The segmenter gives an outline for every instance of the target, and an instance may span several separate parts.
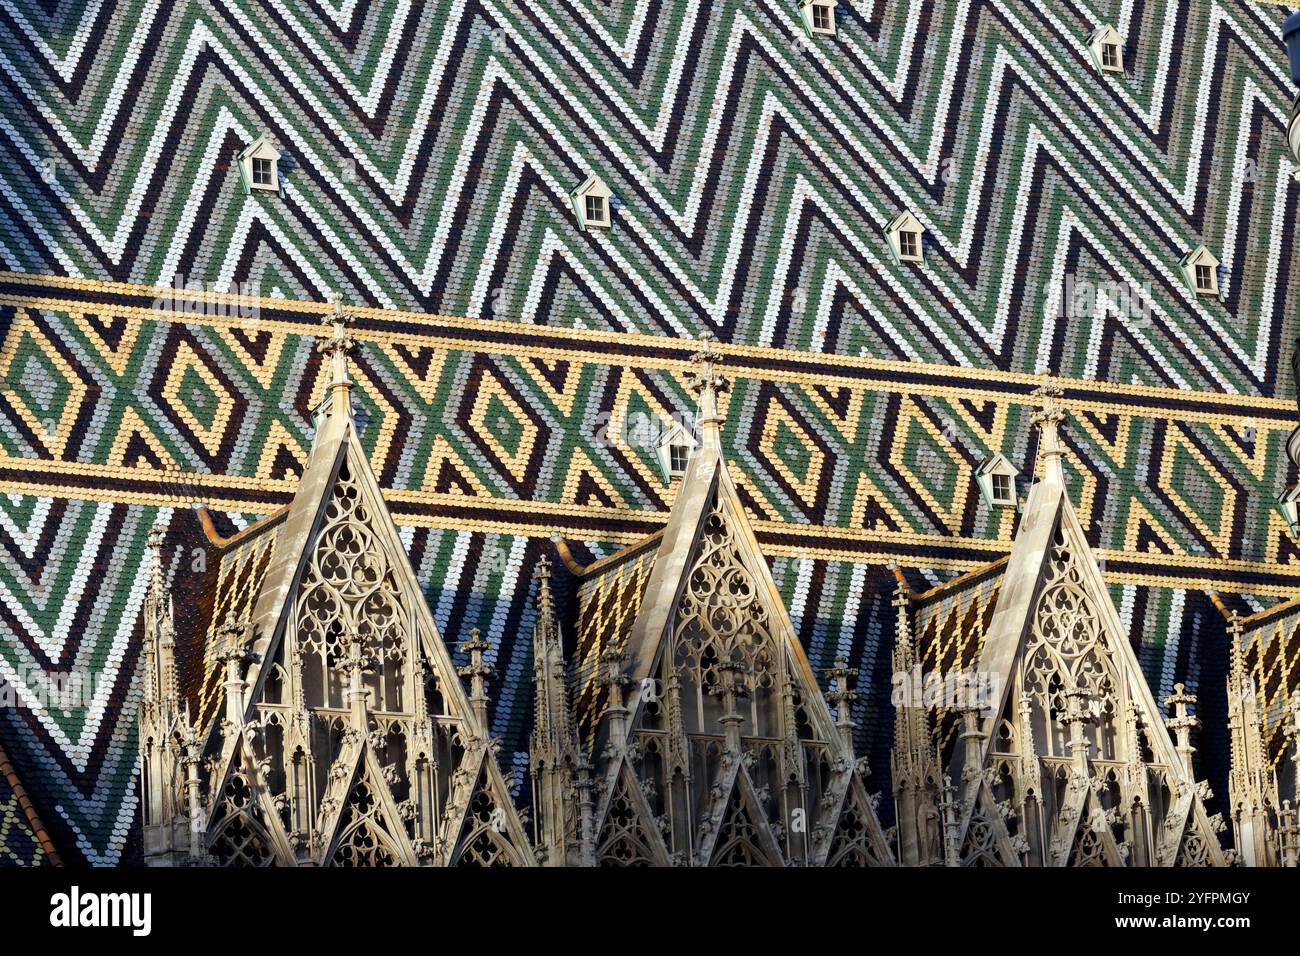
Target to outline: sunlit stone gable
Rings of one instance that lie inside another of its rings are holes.
[[[192,863],[257,866],[532,865],[533,855],[486,730],[484,642],[471,634],[468,696],[435,625],[358,439],[352,411],[348,354],[354,346],[344,310],[337,303],[320,346],[329,367],[329,403],[297,494],[286,512],[275,517],[275,548],[257,588],[242,592],[242,600],[225,607],[216,638],[199,649],[211,672],[220,673],[223,710],[208,721],[197,721],[175,680],[175,625],[162,577],[155,572],[148,602],[149,685],[140,718],[146,801],[146,861],[153,864]],[[227,549],[248,548],[259,533],[254,527]]]
[[[1179,688],[1165,703],[1174,713],[1167,721],[1147,685],[1067,493],[1059,428],[1064,418],[1058,389],[1049,382],[1038,391],[1043,407],[1034,419],[1039,435],[1037,472],[996,597],[996,607],[972,665],[994,691],[987,699],[946,702],[938,709],[959,720],[959,732],[945,756],[928,740],[929,708],[918,703],[900,713],[895,745],[895,781],[905,862],[918,865],[1009,866],[1205,866],[1225,863],[1218,836],[1225,824],[1203,808],[1210,789],[1195,777],[1190,732],[1196,723],[1186,710],[1196,699]],[[897,641],[896,666],[909,667],[917,657],[903,605]]]

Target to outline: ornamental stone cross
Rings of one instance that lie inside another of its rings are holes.
[[[699,337],[700,349],[690,358],[693,368],[690,374],[690,387],[698,394],[708,390],[716,393],[726,391],[729,386],[727,379],[716,370],[725,357],[716,347],[716,340],[711,332],[705,332]]]

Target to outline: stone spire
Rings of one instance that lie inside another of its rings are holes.
[[[1278,810],[1275,776],[1266,758],[1254,681],[1247,672],[1242,652],[1242,624],[1236,614],[1229,616],[1230,669],[1227,684],[1228,723],[1230,743],[1229,802],[1234,834],[1234,844],[1243,866],[1271,866],[1274,851],[1270,810]]]
[[[188,860],[191,865],[198,865],[206,853],[204,837],[206,821],[199,770],[202,762],[204,737],[186,712],[182,712],[177,741],[180,761],[185,779],[185,811],[188,821]]]
[[[1064,411],[1059,403],[1063,393],[1060,387],[1053,382],[1049,376],[1044,376],[1043,383],[1032,393],[1040,401],[1040,410],[1033,415],[1032,421],[1039,430],[1039,445],[1036,466],[1040,472],[1039,477],[1046,482],[1064,485],[1064,477],[1062,465],[1063,448],[1059,436],[1059,428],[1065,417]]]
[[[544,558],[536,565],[533,576],[537,583],[537,622],[534,629],[534,675],[536,712],[533,739],[535,752],[562,753],[572,744],[572,724],[565,678],[565,664],[560,631],[555,614],[549,562]]]
[[[459,644],[459,650],[470,654],[470,663],[457,669],[459,674],[470,679],[471,686],[470,703],[482,733],[486,736],[489,730],[488,713],[487,709],[489,700],[486,689],[487,682],[495,675],[495,671],[484,659],[484,652],[490,648],[490,644],[481,638],[479,628],[471,628],[470,639]]]
[[[162,550],[166,530],[159,524],[150,531],[148,541],[151,568],[149,589],[146,599],[146,627],[145,658],[151,685],[146,691],[160,709],[160,717],[169,722],[175,715],[179,706],[178,682],[176,673],[174,611],[172,598],[165,579]]]
[[[836,726],[848,757],[852,761],[854,754],[854,745],[853,734],[856,724],[851,715],[852,704],[858,699],[858,693],[850,687],[850,681],[858,676],[858,669],[848,667],[847,657],[837,654],[833,667],[823,672],[831,685],[826,695],[828,702],[836,710]]]
[[[1164,699],[1165,707],[1175,707],[1175,715],[1166,720],[1166,725],[1174,734],[1177,741],[1177,749],[1183,761],[1184,766],[1189,776],[1194,776],[1194,771],[1192,758],[1195,751],[1190,742],[1190,732],[1200,725],[1199,719],[1189,714],[1189,707],[1196,705],[1196,695],[1185,692],[1185,685],[1178,683],[1174,685],[1174,693]]]
[[[586,856],[580,849],[588,837],[590,806],[580,806],[590,793],[590,780],[581,788],[577,777],[580,769],[588,769],[577,745],[569,701],[561,634],[555,614],[550,582],[550,562],[543,557],[535,567],[537,620],[533,635],[535,715],[529,756],[533,787],[535,834],[540,863],[551,866],[579,865]]]
[[[1281,866],[1294,868],[1300,865],[1300,825],[1297,825],[1297,813],[1290,801],[1284,801],[1279,811],[1277,834],[1279,862]]]
[[[723,420],[718,407],[718,395],[728,390],[730,382],[716,369],[723,362],[723,355],[717,350],[714,336],[706,331],[700,338],[700,349],[691,357],[692,367],[689,380],[690,387],[698,396],[698,422],[704,441],[717,447],[721,445],[720,428]]]
[[[892,755],[892,780],[896,807],[898,859],[905,866],[937,865],[945,862],[945,834],[942,785],[936,750],[931,735],[929,716],[921,698],[923,678],[911,628],[908,590],[900,576],[893,600],[896,615],[895,642],[892,661],[895,684],[895,729]]]
[[[1277,841],[1280,865],[1287,867],[1300,867],[1300,815],[1290,801],[1285,801],[1278,814],[1277,825]],[[1287,743],[1293,768],[1300,767],[1300,690],[1296,690],[1282,711],[1282,733]]]
[[[724,730],[724,748],[729,753],[739,755],[742,750],[742,731],[745,717],[738,710],[739,701],[750,698],[749,676],[746,666],[739,660],[727,657],[718,664],[719,679],[714,694],[722,701],[722,714],[718,719]]]
[[[190,857],[194,837],[172,823],[182,811],[185,797],[171,785],[178,777],[182,751],[177,745],[178,739],[183,742],[186,726],[180,704],[176,672],[173,606],[163,566],[164,527],[156,525],[148,536],[149,586],[145,601],[145,617],[141,667],[144,689],[138,716],[140,753],[142,766],[141,787],[144,844],[147,855],[170,865],[182,864]]]
[[[343,305],[341,293],[333,292],[330,297],[334,311],[322,319],[322,331],[317,348],[330,362],[330,384],[331,412],[346,415],[351,415],[351,382],[349,356],[356,343],[348,329],[354,317]]]
[[[610,741],[619,747],[624,746],[627,729],[627,721],[630,711],[626,704],[626,692],[633,682],[625,670],[629,657],[626,651],[617,647],[609,647],[601,656],[602,670],[597,685],[607,690],[609,701],[606,712],[610,722]]]
[[[355,727],[361,729],[367,726],[370,701],[370,690],[365,685],[365,677],[374,671],[376,661],[374,653],[355,629],[346,626],[340,644],[341,656],[338,664],[347,675],[348,684],[345,699],[352,712]]]
[[[242,728],[245,718],[246,706],[245,693],[247,686],[243,673],[243,664],[251,657],[245,643],[249,624],[242,621],[230,621],[219,627],[220,641],[216,657],[223,666],[224,674],[223,687],[226,705],[226,721],[235,728]]]

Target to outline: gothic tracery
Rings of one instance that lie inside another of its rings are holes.
[[[602,607],[632,599],[617,618],[582,615],[591,631],[576,662],[568,658],[545,559],[537,567],[537,617],[533,635],[535,720],[528,762],[534,814],[525,827],[488,737],[490,644],[474,630],[460,647],[469,663],[452,667],[353,430],[347,395],[346,335],[338,322],[328,342],[335,398],[293,508],[261,529],[276,553],[244,617],[221,622],[203,655],[224,710],[201,727],[179,703],[169,605],[156,574],[149,603],[149,664],[156,678],[142,710],[149,796],[145,816],[163,860],[257,866],[306,864],[357,867],[411,865],[787,866],[1213,865],[1223,858],[1191,764],[1189,696],[1175,689],[1170,744],[1063,489],[1051,396],[1042,417],[1044,472],[1027,507],[979,666],[999,678],[992,702],[896,707],[893,764],[896,831],[886,834],[866,785],[870,768],[854,753],[852,669],[839,659],[819,686],[784,609],[721,454],[717,400],[723,385],[707,345],[698,358],[702,440],[689,462],[666,531],[629,551],[650,570],[628,578],[616,560],[581,586]],[[899,589],[894,671],[909,674],[919,659],[906,593]],[[953,733],[945,751],[935,745],[936,717]],[[203,832],[200,846],[182,835]]]
[[[1065,490],[1058,427],[1063,417],[1052,388],[1044,387],[1039,417],[1041,472],[1027,502],[998,597],[998,604],[976,665],[999,689],[992,701],[947,704],[961,726],[940,786],[937,781],[944,761],[930,736],[930,718],[923,708],[912,708],[895,741],[895,766],[911,772],[894,782],[904,832],[931,834],[929,840],[907,840],[904,863],[958,862],[964,865],[1100,866],[1210,864],[1224,862],[1215,832],[1223,826],[1203,810],[1204,786],[1195,782],[1188,735],[1195,722],[1185,709],[1196,700],[1177,686],[1167,701],[1176,716],[1162,720],[1115,612]],[[907,622],[907,599],[901,598],[896,667],[908,670],[918,655]],[[933,840],[935,818],[944,819],[944,841]],[[1179,737],[1176,748],[1162,722]]]
[[[145,755],[152,802],[161,812],[145,822],[156,862],[214,862],[229,865],[323,865],[357,867],[476,862],[486,865],[532,862],[525,834],[491,750],[483,686],[491,669],[482,659],[489,645],[475,638],[468,644],[474,695],[468,697],[433,622],[358,440],[350,402],[347,318],[339,308],[321,346],[328,360],[330,402],[298,493],[289,510],[252,528],[245,541],[269,540],[274,557],[259,566],[267,577],[237,590],[246,602],[238,613],[230,603],[204,648],[205,685],[219,687],[225,710],[201,726],[181,702],[176,680],[156,681],[141,716],[150,729],[144,740],[176,739],[172,748],[149,747]],[[151,593],[150,653],[174,670],[176,657],[161,577],[156,575]],[[245,582],[249,566],[234,552],[228,563]],[[162,766],[162,755],[182,751],[183,760]]]

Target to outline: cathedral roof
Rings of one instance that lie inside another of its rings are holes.
[[[607,705],[607,693],[598,683],[602,655],[610,649],[625,650],[632,626],[639,612],[650,572],[654,565],[662,533],[657,532],[636,543],[582,569],[576,584],[576,651],[572,657],[574,717],[580,739],[594,746],[596,729]]]
[[[0,746],[0,865],[34,866],[39,865],[60,865],[61,859],[24,786],[4,749]]]
[[[1009,558],[1003,558],[919,594],[909,594],[912,632],[915,639],[922,674],[948,674],[972,670],[976,667],[997,602]],[[958,714],[935,707],[931,712],[935,737],[942,754],[949,754],[960,728]]]
[[[978,658],[987,624],[987,618],[994,610],[1008,559],[1003,558],[919,594],[909,594],[913,611],[913,627],[923,661],[930,669],[943,672],[971,667]]]
[[[223,639],[221,631],[226,624],[251,620],[288,513],[287,506],[228,537],[220,537],[206,513],[196,514],[209,547],[204,559],[207,571],[188,583],[184,567],[172,579],[177,583],[188,612],[176,616],[176,643],[178,682],[184,706],[188,707],[196,726],[206,731],[219,714],[222,700],[222,668],[217,658]]]
[[[1300,597],[1266,610],[1236,619],[1240,626],[1240,643],[1245,669],[1253,681],[1264,722],[1264,744],[1269,762],[1276,766],[1289,745],[1283,730],[1284,710],[1300,688]]]

